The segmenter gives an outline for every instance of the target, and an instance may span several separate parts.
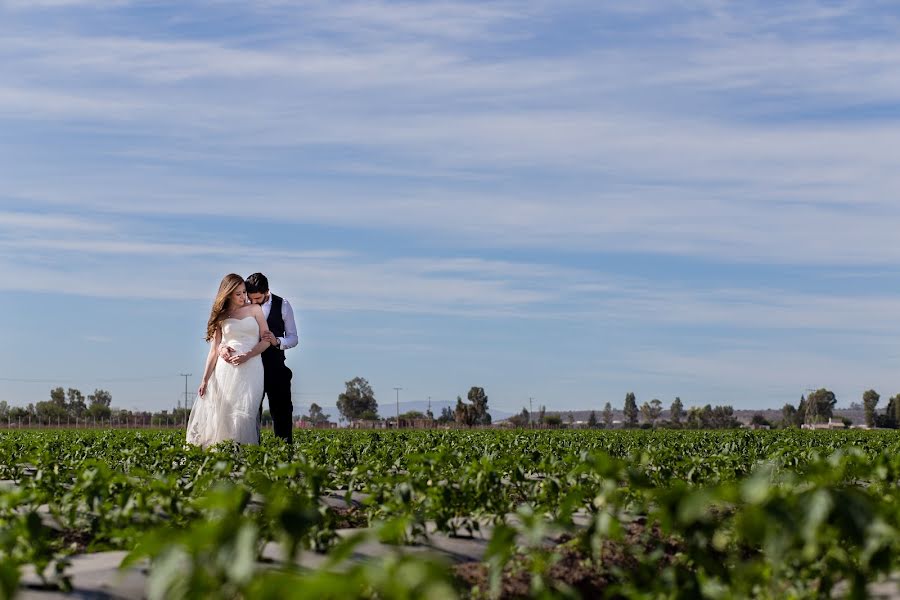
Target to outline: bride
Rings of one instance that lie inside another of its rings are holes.
[[[224,440],[233,440],[240,443],[259,444],[259,426],[258,417],[264,391],[264,369],[260,354],[270,345],[267,326],[261,306],[249,303],[243,277],[236,274],[225,275],[220,285],[207,324],[206,341],[211,343],[197,399],[192,409],[187,428],[187,442],[204,448]],[[222,341],[237,352],[227,361],[219,357],[217,350]]]

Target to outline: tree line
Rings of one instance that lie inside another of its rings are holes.
[[[798,427],[804,424],[812,424],[826,422],[834,417],[834,409],[837,399],[833,392],[825,388],[820,388],[806,396],[802,395],[797,408],[787,402],[782,409],[781,427]],[[865,425],[870,428],[882,428],[897,429],[900,425],[900,394],[891,397],[883,412],[879,413],[877,407],[881,397],[873,388],[862,393],[862,405]],[[852,407],[859,407],[855,402]],[[845,419],[845,424],[849,424]]]
[[[115,410],[111,407],[112,397],[108,390],[97,389],[86,397],[79,389],[58,387],[51,389],[49,400],[31,403],[24,407],[18,406],[9,406],[6,401],[0,401],[0,420],[17,422],[24,421],[47,425],[65,423],[109,420]]]
[[[49,399],[24,406],[11,406],[5,401],[0,401],[0,424],[33,425],[69,425],[74,426],[89,425],[162,426],[186,424],[191,408],[181,407],[153,412],[122,409],[112,406],[112,393],[103,389],[95,389],[93,393],[86,396],[77,388],[56,387],[50,390]],[[269,411],[265,410],[262,415],[263,425],[271,422]]]
[[[626,428],[648,428],[659,427],[697,429],[723,429],[740,427],[740,423],[734,415],[733,406],[712,406],[708,404],[702,407],[692,407],[686,410],[680,398],[676,397],[670,406],[667,419],[663,419],[663,404],[658,398],[647,401],[638,406],[634,392],[628,392],[625,397],[622,412],[623,418],[618,426]],[[545,406],[541,406],[535,414],[530,414],[526,408],[509,420],[517,427],[542,426],[559,427],[567,424],[560,413],[548,413]],[[615,412],[610,402],[606,403],[599,415],[596,410],[591,411],[586,425],[590,428],[612,428],[617,426],[615,422]],[[574,414],[569,410],[568,417],[568,425],[574,426]]]
[[[488,408],[488,396],[482,387],[472,386],[467,395],[467,403],[459,395],[454,408],[444,407],[437,419],[429,408],[425,413],[418,411],[410,411],[399,415],[400,419],[408,421],[420,419],[433,420],[440,424],[456,424],[462,426],[479,426],[490,425],[492,421]],[[338,395],[337,405],[341,418],[349,422],[360,420],[380,420],[377,401],[372,387],[365,378],[356,377],[345,383],[345,391]],[[314,422],[322,417],[321,408],[314,404],[310,408],[309,419]],[[390,416],[383,419],[389,421],[396,420],[396,416]]]
[[[693,406],[686,410],[680,398],[675,397],[664,420],[663,402],[655,398],[638,406],[635,394],[629,391],[625,398],[622,410],[623,419],[618,425],[614,422],[615,412],[610,402],[606,403],[604,409],[598,414],[596,410],[591,411],[587,423],[589,428],[611,428],[617,425],[626,428],[650,428],[655,427],[693,429],[723,429],[740,427],[741,423],[734,415],[734,408],[729,405],[706,405],[702,407]],[[751,424],[768,426],[774,428],[800,427],[805,424],[827,423],[834,415],[837,398],[834,392],[826,388],[820,388],[802,396],[798,405],[787,403],[782,408],[780,421],[772,422],[759,413],[752,416]],[[900,394],[891,397],[883,412],[876,411],[881,396],[871,388],[863,393],[861,406],[864,411],[866,426],[878,428],[900,428]],[[534,415],[523,407],[522,411],[508,420],[516,427],[542,426],[562,426],[566,424],[561,413],[548,413],[542,405]],[[569,424],[574,424],[573,412],[569,411],[568,418]],[[848,419],[842,419],[845,427],[853,423]]]

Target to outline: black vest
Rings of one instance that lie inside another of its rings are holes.
[[[283,299],[271,293],[271,304],[270,313],[267,319],[267,323],[270,331],[277,337],[284,337],[285,331],[285,325],[282,312]],[[275,362],[279,362],[283,363],[285,360],[285,355],[282,349],[271,346],[261,353],[264,363]]]

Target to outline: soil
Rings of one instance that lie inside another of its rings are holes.
[[[65,549],[66,553],[76,554],[85,553],[93,540],[93,537],[89,531],[66,529],[65,530],[53,532],[52,539],[58,544],[61,549]]]
[[[548,585],[563,583],[577,591],[582,598],[617,597],[609,587],[619,582],[619,574],[633,572],[638,567],[638,560],[628,549],[641,546],[646,551],[662,549],[661,566],[667,564],[680,549],[678,542],[663,537],[658,527],[647,528],[643,523],[632,523],[627,527],[624,541],[607,540],[603,543],[602,562],[595,561],[586,550],[579,546],[576,540],[568,536],[557,539],[555,545],[550,547],[556,558],[548,572]],[[509,600],[530,597],[531,574],[528,570],[529,558],[523,554],[516,554],[504,570],[499,598]],[[483,562],[468,562],[454,566],[454,576],[462,588],[468,588],[470,598],[486,598],[490,586],[488,566]]]
[[[346,529],[365,528],[369,525],[367,515],[360,509],[355,507],[343,508],[338,508],[332,507],[328,509],[335,516],[335,528],[340,529]]]

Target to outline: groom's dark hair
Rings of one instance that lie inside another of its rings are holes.
[[[269,286],[267,278],[261,273],[255,273],[246,278],[245,285],[247,293],[265,293],[269,291]]]

